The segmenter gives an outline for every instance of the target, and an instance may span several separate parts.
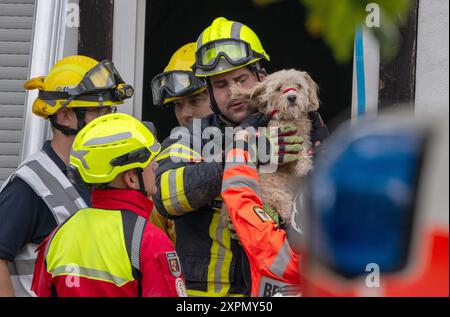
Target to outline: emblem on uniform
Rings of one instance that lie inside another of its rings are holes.
[[[170,252],[167,252],[165,253],[169,268],[170,272],[173,276],[178,277],[181,275],[181,267],[179,259],[177,253],[174,251]]]
[[[187,293],[185,285],[183,280],[181,279],[183,278],[177,277],[175,283],[176,291],[179,297],[187,297]]]
[[[256,206],[253,209],[257,216],[264,222],[272,222],[274,221],[270,216],[263,208]]]

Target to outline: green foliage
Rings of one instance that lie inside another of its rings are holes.
[[[356,28],[362,25],[366,25],[366,19],[370,19],[376,12],[366,11],[367,5],[371,3],[378,5],[380,16],[380,26],[368,28],[380,42],[381,52],[382,58],[388,59],[394,55],[396,51],[399,39],[399,35],[397,26],[404,21],[410,7],[410,0],[378,0],[374,1],[366,0],[298,0],[307,8],[308,12],[306,23],[306,27],[313,36],[321,37],[328,46],[332,49],[335,59],[339,62],[346,62],[350,60],[353,54],[354,33]],[[262,6],[284,0],[253,0],[255,4]]]

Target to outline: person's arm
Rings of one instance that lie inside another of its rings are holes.
[[[156,172],[156,180],[158,191],[153,197],[157,211],[164,217],[168,215],[172,217],[180,216],[197,209],[211,202],[220,194],[223,169],[222,162],[203,162],[199,153],[179,143],[173,143],[167,147],[158,155],[157,160],[159,167]]]
[[[186,292],[184,280],[182,275],[180,262],[172,243],[166,235],[158,228],[150,223],[147,223],[142,239],[141,248],[141,268],[142,278],[141,282],[142,290],[142,297],[173,297],[186,296]]]
[[[8,264],[6,260],[4,260],[0,259],[0,297],[14,297],[15,295],[12,285],[8,269]]]
[[[256,167],[249,163],[249,152],[243,148],[235,147],[228,153],[223,177],[222,196],[239,239],[246,252],[252,267],[258,269],[263,275],[290,283],[298,283],[298,255],[290,248],[285,231],[280,228],[264,209],[260,196],[259,179]],[[236,140],[244,140],[246,131],[239,131],[236,136]]]

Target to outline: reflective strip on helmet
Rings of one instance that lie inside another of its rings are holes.
[[[120,133],[103,137],[94,138],[84,143],[83,146],[97,145],[101,145],[115,142],[125,140],[132,138],[132,133],[130,132],[123,132],[121,133]]]
[[[89,278],[102,281],[109,282],[113,283],[119,287],[130,281],[130,280],[115,276],[109,272],[95,269],[82,267],[73,265],[65,265],[67,266],[62,266],[49,271],[52,277],[59,276],[77,276]]]
[[[270,267],[270,271],[281,278],[284,274],[286,269],[290,261],[291,255],[290,257],[291,249],[287,240],[287,238],[278,252],[274,261]]]
[[[202,32],[199,36],[197,42],[197,43],[196,45],[197,49],[201,46],[203,45],[203,33],[205,32]]]
[[[231,32],[230,36],[231,38],[240,39],[240,35],[243,24],[238,22],[233,22],[232,26],[231,27]]]
[[[248,177],[238,176],[234,176],[224,180],[222,184],[222,192],[228,190],[228,189],[247,188],[253,190],[258,197],[261,197],[259,185],[257,181],[253,179]]]
[[[226,223],[222,223],[221,220],[220,211],[215,211],[209,228],[209,234],[212,240],[212,245],[210,251],[210,262],[208,266],[207,292],[217,294],[214,296],[226,296],[230,288],[230,283],[229,274],[232,257],[230,233]]]
[[[82,162],[83,166],[85,169],[89,169],[90,168],[87,163],[84,157],[84,156],[90,152],[91,151],[85,150],[72,151],[74,150],[71,151],[71,156],[72,156],[78,159]]]

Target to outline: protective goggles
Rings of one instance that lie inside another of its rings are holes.
[[[264,58],[264,55],[258,53],[252,50],[249,44],[244,41],[236,39],[221,39],[215,41],[209,42],[201,46],[196,53],[196,62],[195,67],[204,70],[211,70],[216,68],[219,62],[221,57],[225,58],[232,66],[240,66],[248,63],[255,58]]]
[[[121,77],[112,62],[108,60],[104,60],[98,64],[88,71],[80,82],[77,87],[69,88],[67,92],[73,96],[81,95],[86,93],[93,92],[100,90],[110,89],[124,83],[123,79]]]
[[[206,85],[206,83],[204,79],[194,76],[193,72],[187,71],[172,71],[168,72],[165,72],[158,75],[153,78],[151,83],[153,99],[153,103],[156,105],[162,105],[166,98],[178,97],[182,97],[187,96],[195,92]]]
[[[125,84],[114,65],[110,60],[103,60],[87,72],[79,84],[75,87],[69,88],[65,91],[39,91],[39,97],[44,100],[68,99],[73,100],[97,101],[99,96],[104,100],[120,101],[124,99],[129,98],[134,94],[134,90],[132,86]]]

